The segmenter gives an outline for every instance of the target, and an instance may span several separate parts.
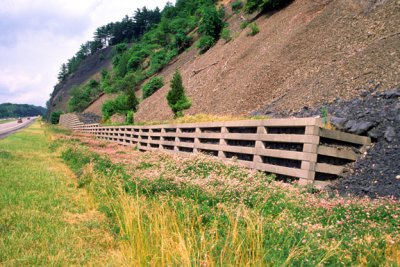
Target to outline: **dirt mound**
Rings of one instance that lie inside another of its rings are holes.
[[[177,61],[168,67],[161,73],[167,82],[165,86],[149,98],[142,102],[135,117],[137,121],[170,119],[172,115],[165,99],[172,73],[176,68],[180,68],[185,86],[193,104],[186,114],[208,113],[220,115],[225,114],[237,115],[248,114],[267,105],[269,109],[295,111],[305,106],[312,107],[324,102],[330,102],[337,98],[350,99],[360,94],[365,89],[378,88],[383,91],[400,83],[400,33],[397,25],[400,20],[400,3],[395,0],[378,1],[368,0],[297,0],[283,10],[261,17],[256,20],[261,32],[253,37],[247,37],[247,29],[237,35],[233,32],[234,40],[226,44],[224,39],[202,56],[197,56],[194,47],[178,57]],[[228,21],[235,30],[240,23],[240,15],[233,15]]]

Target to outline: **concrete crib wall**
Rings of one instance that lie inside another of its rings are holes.
[[[147,126],[101,126],[97,124],[86,125],[80,122],[75,114],[66,114],[59,120],[62,126],[93,135],[98,138],[129,146],[137,146],[140,151],[162,150],[175,153],[204,153],[212,155],[224,160],[234,160],[243,166],[287,177],[298,179],[300,184],[313,184],[318,187],[323,187],[342,174],[345,165],[356,160],[365,151],[371,142],[370,138],[323,128],[323,124],[321,118],[300,118],[282,119],[248,120],[228,122],[221,122],[186,124],[178,124]]]

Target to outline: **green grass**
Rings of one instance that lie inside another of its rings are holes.
[[[0,124],[2,124],[14,121],[17,119],[6,119],[4,120],[0,120]]]
[[[75,175],[62,163],[57,154],[50,153],[49,146],[50,131],[46,133],[36,121],[31,127],[0,141],[0,266],[59,266],[82,265],[106,265],[115,261],[118,254],[115,242],[107,227],[107,221],[103,215],[96,211],[97,206],[91,197],[83,190],[77,188]]]
[[[100,208],[114,224],[114,231],[122,240],[125,259],[135,266],[150,262],[156,266],[339,266],[398,266],[400,262],[400,202],[392,199],[382,199],[346,198],[328,195],[322,192],[310,193],[315,190],[284,185],[261,173],[249,171],[234,165],[229,165],[200,156],[184,158],[162,153],[142,153],[130,150],[125,150],[124,159],[130,152],[131,160],[124,165],[113,163],[106,156],[94,153],[87,146],[67,140],[59,141],[64,160],[78,176],[82,186],[86,187],[100,204]],[[115,153],[112,157],[116,161],[119,153]]]

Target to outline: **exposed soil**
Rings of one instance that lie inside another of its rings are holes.
[[[337,99],[333,103],[322,105],[314,109],[304,108],[300,112],[290,113],[286,112],[274,113],[267,112],[268,115],[274,117],[286,117],[290,116],[299,117],[309,117],[321,115],[321,110],[326,109],[330,115],[330,120],[334,127],[340,130],[352,133],[370,136],[374,142],[371,149],[358,161],[350,166],[344,175],[332,188],[342,194],[361,195],[367,195],[371,197],[386,196],[393,196],[400,199],[400,87],[382,93],[376,90],[363,92],[360,97],[347,101]]]
[[[400,83],[400,33],[398,25],[400,18],[400,3],[395,0],[297,0],[281,11],[259,17],[256,21],[261,32],[253,37],[248,37],[245,30],[236,35],[235,31],[240,23],[240,15],[234,15],[228,20],[233,30],[234,41],[227,43],[222,39],[204,55],[198,56],[194,47],[178,57],[176,61],[161,72],[166,81],[166,85],[142,103],[135,117],[136,121],[172,119],[172,113],[167,104],[165,97],[169,89],[169,81],[176,68],[180,69],[187,92],[193,104],[186,114],[206,113],[220,115],[246,115],[268,104],[270,109],[277,111],[296,111],[305,106],[313,107],[324,102],[331,102],[338,97],[344,99],[350,99],[359,95],[363,90],[375,88],[384,91]]]
[[[90,113],[95,114],[99,116],[102,116],[102,112],[101,109],[104,102],[111,99],[113,99],[119,94],[103,94],[103,95],[98,98],[98,99],[94,101],[85,109],[83,113]]]

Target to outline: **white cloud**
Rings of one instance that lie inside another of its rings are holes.
[[[137,8],[143,7],[154,8],[158,5],[162,10],[167,0],[146,1],[142,0],[129,1],[125,0],[0,0],[0,103],[7,102],[27,103],[44,106],[57,81],[57,74],[62,63],[64,63],[77,52],[81,44],[91,39],[96,28],[111,22],[120,20],[126,15],[131,16]]]
[[[6,90],[10,93],[14,93],[22,91],[24,91],[23,88],[25,88],[29,86],[36,85],[42,82],[42,75],[38,73],[36,74],[20,72],[14,72],[11,70],[0,70],[0,88],[6,88]]]

